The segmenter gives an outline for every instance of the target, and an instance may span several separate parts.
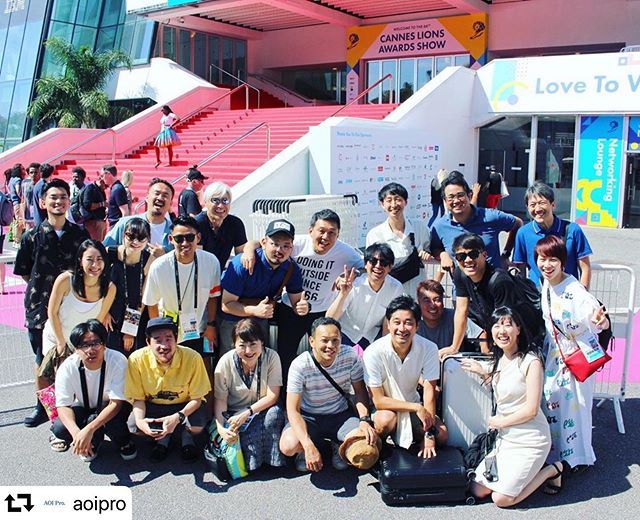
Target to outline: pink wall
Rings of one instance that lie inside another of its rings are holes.
[[[640,2],[635,0],[537,0],[524,2],[494,3],[489,9],[489,49],[493,51],[509,49],[544,48],[617,42],[625,42],[629,44],[640,44]]]

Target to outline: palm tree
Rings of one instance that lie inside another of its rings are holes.
[[[103,90],[111,74],[119,67],[124,66],[131,68],[131,58],[119,49],[106,51],[96,52],[85,46],[78,48],[59,38],[49,38],[45,44],[55,61],[63,65],[64,71],[63,76],[48,76],[38,79],[36,85],[37,96],[28,108],[28,115],[36,120],[36,128],[42,129],[52,124],[62,127],[71,128],[84,126],[92,128],[98,128],[104,125],[110,113],[108,98]]]

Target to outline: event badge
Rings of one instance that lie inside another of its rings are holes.
[[[604,351],[598,342],[596,337],[591,337],[588,343],[584,342],[581,338],[576,339],[577,344],[585,357],[588,363],[592,363],[599,359],[605,355]]]
[[[203,337],[203,353],[206,354],[213,354],[214,352],[212,344],[209,341],[207,337]]]
[[[124,319],[121,330],[122,333],[135,337],[137,336],[141,317],[141,313],[139,310],[127,307],[124,315]]]
[[[181,314],[180,319],[180,324],[182,331],[182,339],[187,341],[191,340],[195,340],[200,338],[198,323],[196,319],[195,312],[186,312]]]

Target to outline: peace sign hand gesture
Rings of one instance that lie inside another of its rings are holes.
[[[591,320],[594,325],[601,330],[605,330],[610,327],[610,323],[605,313],[605,306],[601,305],[597,310],[595,310]]]
[[[349,272],[347,265],[344,265],[344,270],[342,274],[337,278],[336,283],[336,288],[341,292],[345,294],[349,293],[353,287],[353,283],[356,277],[357,273],[355,267],[352,267]]]

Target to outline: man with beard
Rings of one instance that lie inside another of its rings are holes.
[[[173,249],[173,245],[169,238],[171,234],[172,224],[168,216],[175,191],[173,186],[167,181],[156,177],[150,181],[146,199],[146,212],[142,215],[135,215],[149,222],[151,229],[151,235],[149,247],[153,254],[158,257]],[[106,247],[119,245],[123,243],[125,224],[132,216],[121,218],[105,238],[103,242]]]
[[[257,317],[265,332],[265,336],[269,337],[268,323],[274,318],[275,302],[280,298],[283,288],[286,288],[294,312],[298,317],[308,314],[309,306],[304,296],[301,272],[297,264],[290,259],[295,233],[294,226],[288,221],[281,219],[270,222],[260,243],[260,247],[254,250],[255,265],[250,270],[243,266],[241,254],[235,256],[222,276],[222,318],[220,334],[221,355],[232,349],[231,331],[236,322],[245,317]]]

